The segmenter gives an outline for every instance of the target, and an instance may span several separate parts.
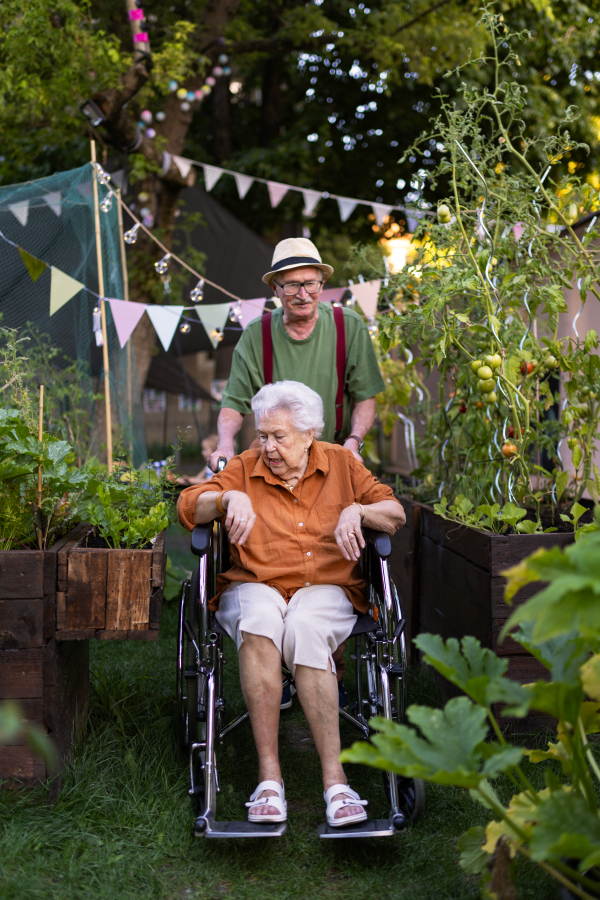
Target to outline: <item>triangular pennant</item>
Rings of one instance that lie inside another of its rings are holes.
[[[370,317],[375,316],[377,311],[378,296],[381,285],[381,279],[355,284],[351,287],[352,293],[355,297],[365,316]]]
[[[322,196],[322,195],[319,191],[305,189],[307,190],[302,190],[304,201],[304,207],[303,212],[304,216],[310,216],[313,212]]]
[[[274,182],[267,182],[268,191],[272,208],[276,208],[288,191],[288,187],[282,184]]]
[[[134,302],[129,302],[116,299],[109,299],[111,311],[117,334],[121,348],[123,349],[146,309],[146,304]]]
[[[210,192],[219,179],[223,172],[223,170],[217,167],[208,165],[203,165],[204,170],[205,186],[207,191]]]
[[[125,169],[121,169],[114,172],[110,174],[111,179],[122,192],[122,193],[126,193],[127,187],[127,181],[126,176]]]
[[[84,287],[84,285],[65,273],[53,266],[51,270],[50,309],[50,317],[56,312]]]
[[[252,177],[239,173],[237,173],[234,175],[240,199],[244,199],[248,191],[254,180]]]
[[[266,302],[266,298],[258,298],[250,301],[241,301],[239,304],[235,303],[230,304],[232,309],[238,309],[241,327],[245,329],[249,323],[259,316],[261,316]]]
[[[512,227],[513,232],[515,240],[518,244],[522,235],[524,228],[523,224],[520,222],[516,222]]]
[[[358,202],[358,201],[347,198],[338,197],[337,200],[339,208],[341,220],[344,222],[348,219],[354,210]]]
[[[377,222],[378,226],[382,227],[384,223],[384,219],[391,213],[393,207],[388,205],[383,204],[379,204],[373,203],[371,206]]]
[[[53,192],[49,192],[42,197],[42,199],[50,208],[57,216],[60,216],[62,211],[61,194],[60,190]]]
[[[83,182],[76,186],[76,190],[80,193],[83,198],[87,200],[91,200],[92,196],[92,187],[91,182]]]
[[[18,220],[22,226],[26,226],[28,218],[29,200],[23,200],[8,206],[10,210]]]
[[[219,304],[204,304],[194,307],[199,318],[204,325],[212,326],[214,328],[224,328],[226,322],[229,317],[230,307],[230,303],[223,303]]]
[[[182,306],[166,306],[148,305],[146,309],[158,336],[165,350],[168,351],[181,317],[184,307]]]
[[[332,288],[323,290],[319,298],[322,302],[334,302],[339,300],[343,295],[346,292],[347,288],[344,287],[340,288]]]
[[[19,252],[33,282],[35,282],[45,269],[47,264],[36,258],[18,246]]]
[[[186,179],[189,172],[192,166],[192,161],[188,159],[179,156],[173,155],[172,159],[175,163],[181,175],[182,179]]]

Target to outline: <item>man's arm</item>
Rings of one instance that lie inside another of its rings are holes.
[[[365,400],[359,401],[354,407],[351,419],[351,435],[353,436],[346,439],[344,446],[352,451],[355,457],[362,462],[362,458],[359,453],[359,441],[354,436],[362,441],[368,433],[374,422],[376,413],[376,400],[374,396]]]
[[[243,420],[243,415],[236,410],[225,407],[220,410],[217,427],[218,431],[218,445],[216,450],[212,453],[207,462],[212,471],[216,472],[219,457],[224,457],[229,461],[235,454],[235,449],[234,444],[235,438],[242,426]]]

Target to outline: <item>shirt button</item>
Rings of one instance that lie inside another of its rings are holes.
[[[311,551],[307,552],[307,556],[309,557],[311,556],[311,552],[309,552]]]
[[[298,501],[298,499],[296,498],[294,498],[294,502],[297,503]]]
[[[307,586],[310,586],[310,584],[311,583],[307,582],[306,581],[305,586],[309,587]]]
[[[300,528],[301,527],[303,526],[303,522],[298,523]]]

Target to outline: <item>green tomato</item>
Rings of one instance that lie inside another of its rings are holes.
[[[483,366],[478,369],[477,373],[478,378],[484,380],[492,378],[493,374],[492,368],[488,366]]]
[[[495,379],[490,378],[488,379],[481,379],[478,381],[477,388],[480,393],[486,394],[494,391],[495,385]]]
[[[479,369],[483,366],[481,360],[475,360],[470,363],[470,367],[473,374],[477,374]]]
[[[544,359],[544,365],[549,369],[553,369],[558,368],[559,364],[556,358],[552,354]]]
[[[486,356],[485,361],[486,365],[494,369],[500,368],[502,364],[502,357],[497,353],[495,354]]]
[[[449,208],[446,204],[442,204],[437,208],[437,213],[438,221],[443,224],[451,222],[451,213]]]
[[[488,393],[487,394],[485,398],[489,403],[493,403],[497,402],[498,399],[497,394],[493,391],[492,391]]]

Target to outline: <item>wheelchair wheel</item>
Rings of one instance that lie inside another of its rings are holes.
[[[422,779],[414,779],[396,775],[400,807],[409,821],[415,823],[422,817],[425,806],[425,786]],[[394,776],[384,771],[383,776],[384,789],[389,803],[391,803],[390,786],[389,779]]]
[[[198,575],[196,570],[192,576],[191,582],[186,582],[182,591],[179,620],[178,647],[178,689],[180,736],[180,741],[183,749],[187,750],[190,744],[198,740],[198,677],[186,677],[186,672],[196,672],[196,653],[183,628],[183,622],[188,621],[195,633],[198,634]]]

